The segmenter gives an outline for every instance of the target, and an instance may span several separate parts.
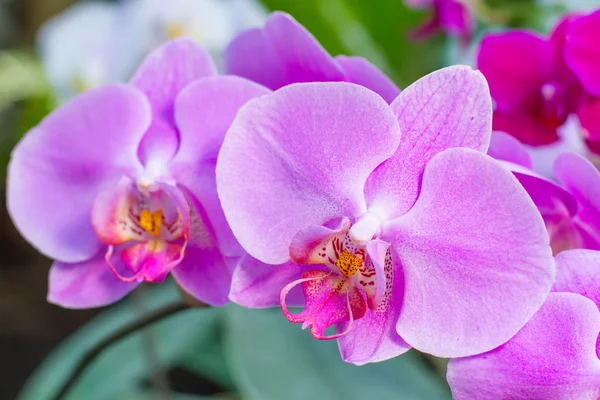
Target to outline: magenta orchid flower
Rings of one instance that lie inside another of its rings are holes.
[[[516,176],[530,195],[544,219],[550,239],[551,246],[555,254],[567,249],[591,249],[600,250],[600,173],[591,162],[579,155],[572,153],[564,153],[558,156],[553,167],[553,174],[558,182],[555,182],[539,175],[534,172],[531,158],[526,148],[513,137],[501,132],[494,132],[488,154],[504,163]]]
[[[432,17],[420,27],[412,32],[414,38],[426,38],[434,34],[440,30],[444,31],[447,35],[458,37],[467,43],[471,38],[475,28],[475,22],[473,14],[467,5],[467,0],[404,0],[404,3],[409,7],[416,9],[432,9]]]
[[[225,68],[227,73],[243,77],[259,83],[274,90],[293,83],[304,82],[317,82],[340,81],[352,82],[367,87],[380,95],[389,103],[395,99],[400,91],[394,83],[376,67],[362,57],[330,56],[309,31],[308,31],[291,16],[281,12],[274,12],[268,18],[263,28],[252,29],[242,33],[230,43],[224,54]]]
[[[600,68],[600,44],[596,39],[600,34],[600,10],[591,14],[574,19],[568,26],[565,47],[565,56],[567,64],[579,79],[588,94],[585,98],[578,115],[586,129],[586,133],[590,148],[600,155],[600,78],[598,72]]]
[[[566,66],[563,54],[566,30],[571,18],[566,18],[559,24],[548,38],[542,37],[536,33],[522,30],[516,30],[503,33],[488,34],[482,40],[477,59],[478,67],[489,82],[492,97],[495,102],[495,109],[493,123],[494,130],[504,131],[514,136],[525,144],[533,146],[547,145],[559,141],[557,130],[566,122],[569,115],[578,112],[581,101],[582,90],[577,79]]]
[[[487,85],[481,74],[461,65],[437,71],[411,85],[389,106],[376,93],[355,84],[340,82],[295,84],[244,105],[227,134],[217,162],[217,187],[226,217],[234,233],[249,255],[243,258],[234,273],[230,300],[248,307],[281,306],[287,320],[304,325],[316,339],[338,339],[343,359],[358,364],[384,360],[406,352],[410,347],[443,357],[480,353],[496,347],[514,335],[544,302],[553,281],[553,262],[543,222],[531,199],[508,170],[484,154],[489,144],[492,108]],[[287,306],[304,304],[303,312],[294,315]]]
[[[129,84],[110,85],[86,92],[52,113],[24,137],[13,152],[8,175],[8,207],[16,227],[42,253],[55,260],[49,275],[48,301],[67,307],[91,307],[104,305],[120,299],[141,282],[161,282],[170,271],[182,288],[199,299],[213,305],[227,303],[231,277],[231,263],[243,253],[225,221],[216,192],[215,172],[216,158],[223,137],[239,107],[251,98],[267,93],[268,89],[241,78],[216,76],[215,66],[205,50],[185,38],[166,43],[146,59]]]
[[[596,399],[600,398],[600,305],[600,252],[588,250],[569,250],[556,256],[556,283],[546,302],[530,321],[507,343],[489,352],[476,356],[451,360],[448,366],[448,380],[455,400],[499,400]]]

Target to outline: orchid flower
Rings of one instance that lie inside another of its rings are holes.
[[[433,15],[428,21],[412,33],[415,38],[425,38],[431,36],[439,30],[444,31],[447,35],[458,37],[466,41],[470,40],[475,29],[475,21],[472,12],[468,6],[468,0],[403,0],[408,7],[416,9],[432,9]]]
[[[242,253],[223,216],[215,188],[215,172],[216,158],[222,139],[238,108],[251,98],[267,93],[267,89],[241,78],[216,76],[216,69],[207,52],[188,39],[180,39],[167,43],[147,57],[128,85],[113,84],[85,92],[52,113],[26,135],[13,151],[8,173],[7,195],[9,212],[17,228],[41,253],[55,260],[49,275],[48,301],[67,307],[75,308],[100,306],[119,300],[141,282],[161,282],[170,272],[182,288],[198,299],[213,305],[226,304],[231,278],[231,265]]]
[[[224,53],[225,69],[227,73],[240,76],[254,81],[274,90],[293,83],[310,82],[345,81],[364,86],[376,92],[389,103],[395,99],[400,91],[388,77],[364,58],[343,56],[331,57],[312,35],[290,15],[280,12],[274,12],[268,18],[263,28],[255,28],[242,33],[230,43]]]
[[[563,153],[555,159],[553,175],[557,178],[557,183],[539,175],[533,170],[533,164],[527,149],[514,138],[507,134],[500,132],[494,132],[488,154],[504,163],[516,176],[530,195],[544,219],[555,255],[564,250],[582,248],[600,250],[600,173],[593,164],[583,157],[573,153]]]
[[[217,161],[217,188],[224,212],[236,238],[249,254],[242,258],[234,273],[230,300],[248,307],[281,306],[287,319],[308,328],[316,339],[338,339],[343,359],[358,364],[384,360],[406,352],[410,347],[442,357],[482,353],[503,343],[513,336],[540,307],[552,286],[554,267],[544,223],[530,198],[512,174],[485,154],[491,133],[491,101],[484,77],[466,66],[455,66],[432,73],[404,90],[389,106],[375,93],[356,84],[341,82],[293,84],[243,106],[226,136]],[[304,304],[303,312],[294,315],[287,306]],[[336,333],[325,332],[332,326]]]
[[[448,366],[448,380],[455,400],[499,400],[596,399],[600,397],[600,304],[600,252],[588,250],[569,250],[556,256],[556,282],[546,302],[530,321],[507,343],[489,352],[476,356],[451,360]]]
[[[600,109],[600,102],[582,86],[576,76],[567,65],[565,58],[568,48],[566,44],[571,36],[572,25],[578,25],[579,17],[572,15],[562,19],[548,38],[543,37],[534,32],[519,30],[486,35],[481,43],[478,56],[478,66],[489,82],[492,96],[496,104],[493,125],[494,129],[509,133],[526,145],[534,148],[533,153],[540,151],[539,157],[547,159],[552,164],[558,154],[564,151],[574,151],[585,153],[588,149],[595,152],[599,146],[594,141],[596,137],[600,138],[600,120],[597,116]],[[574,116],[577,122],[568,123]],[[573,141],[573,133],[580,138]],[[540,166],[545,163],[536,161]]]

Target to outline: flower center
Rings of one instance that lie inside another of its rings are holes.
[[[359,269],[363,266],[364,260],[360,257],[344,249],[338,258],[335,264],[340,271],[343,275],[349,278],[356,274]]]
[[[140,213],[139,220],[140,226],[147,232],[154,236],[159,236],[160,228],[162,224],[163,213],[161,208],[153,212],[149,210],[142,209]]]

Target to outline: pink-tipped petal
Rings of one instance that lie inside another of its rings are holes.
[[[565,56],[567,63],[577,76],[588,92],[600,97],[600,78],[598,71],[600,68],[600,44],[596,39],[600,34],[600,10],[589,15],[575,19],[570,23],[567,29],[567,37],[565,47]]]
[[[556,292],[568,292],[580,294],[592,300],[600,309],[600,251],[576,249],[564,251],[556,256],[556,279],[552,290]]]
[[[70,264],[57,261],[52,266],[49,273],[48,302],[67,308],[89,308],[105,306],[121,299],[137,286],[139,282],[124,282],[115,275],[105,260],[106,250],[101,249],[97,255],[91,259],[83,262]],[[127,274],[125,267],[120,261],[118,257],[114,256],[111,261],[113,265],[120,273]]]
[[[491,93],[497,105],[498,111],[508,111],[520,106],[533,90],[540,87],[551,76],[556,60],[555,50],[551,42],[533,32],[516,30],[508,32],[487,34],[481,42],[477,59],[477,65],[489,83]]]
[[[519,165],[528,169],[533,170],[533,162],[527,148],[514,137],[504,132],[494,131],[491,136],[490,145],[487,154],[497,160],[507,161]]]
[[[428,164],[423,179],[422,191],[414,207],[404,216],[390,222],[384,231],[383,239],[390,241],[402,264],[405,277],[404,302],[397,325],[399,335],[416,349],[441,357],[461,357],[487,351],[505,342],[516,333],[539,308],[549,293],[554,277],[554,264],[543,220],[526,192],[511,173],[488,156],[469,149],[449,149],[435,156]]]
[[[367,308],[364,299],[358,290],[344,277],[334,273],[315,270],[305,272],[300,280],[290,283],[282,290],[280,298],[283,313],[290,322],[303,324],[303,328],[310,327],[311,333],[315,339],[323,340],[339,338],[351,330],[354,321],[364,316]],[[288,311],[286,299],[289,291],[301,283],[306,302],[304,309],[299,314],[293,314]],[[348,322],[347,330],[331,335],[326,335],[325,332],[328,328],[342,322]]]
[[[374,65],[367,60],[361,57],[337,56],[335,59],[344,72],[346,81],[361,85],[377,93],[389,104],[393,102],[396,97],[400,94],[400,89],[381,71]]]
[[[388,105],[374,92],[354,84],[333,82],[299,84],[286,87],[274,93],[251,101],[241,109],[226,136],[217,162],[217,187],[224,211],[233,232],[242,245],[252,256],[271,264],[281,264],[289,261],[289,245],[297,231],[311,225],[321,225],[333,218],[361,215],[366,209],[363,192],[364,183],[371,172],[394,152],[398,144],[400,134],[397,122]]]
[[[275,12],[270,15],[262,29],[255,29],[244,32],[231,42],[224,54],[226,69],[227,74],[237,75],[259,83],[274,90],[293,83],[302,82],[319,82],[344,81],[344,73],[335,61],[311,34],[290,15],[280,12]]]
[[[134,176],[142,169],[136,155],[138,145],[150,123],[150,108],[142,93],[135,89],[124,85],[110,85],[84,93],[52,113],[24,137],[14,150],[8,169],[7,198],[8,208],[12,218],[19,231],[41,252],[49,257],[66,262],[78,262],[86,260],[97,254],[101,246],[90,220],[92,205],[97,195],[104,187],[116,184],[122,175]]]
[[[229,76],[220,76],[201,79],[187,86],[178,96],[175,105],[175,117],[180,134],[180,147],[175,157],[168,166],[170,172],[178,184],[185,186],[202,205],[215,232],[219,248],[224,256],[235,257],[242,255],[242,251],[225,218],[217,195],[215,177],[216,159],[226,133],[241,106],[253,98],[269,93],[269,90],[259,85],[241,78]]]
[[[570,293],[551,293],[543,306],[523,328],[507,343],[487,353],[472,357],[450,360],[447,377],[455,400],[539,400],[560,399],[594,400],[600,397],[600,361],[596,352],[596,342],[600,329],[600,314],[594,303],[582,296]]]
[[[338,235],[345,234],[350,227],[350,223],[347,218],[343,218],[338,225],[338,226],[332,229],[319,225],[312,225],[302,229],[294,235],[290,244],[289,251],[290,259],[294,262],[300,264],[323,264],[326,251],[326,247],[331,240]]]
[[[145,166],[151,161],[162,164],[170,160],[176,152],[179,145],[179,139],[174,120],[174,103],[179,92],[192,82],[201,78],[216,75],[216,67],[207,51],[188,38],[180,38],[168,42],[151,53],[144,61],[131,80],[131,84],[138,88],[145,93],[152,106],[153,118],[152,125],[140,145],[139,153],[140,159]]]
[[[393,260],[389,260],[387,250],[384,256],[384,280],[383,284],[385,289],[383,298],[377,302],[377,307],[373,310],[368,310],[363,318],[354,321],[352,329],[345,335],[338,339],[341,354],[344,361],[359,365],[387,360],[407,352],[411,347],[397,334],[396,325],[403,301],[404,293],[404,276],[401,265],[397,262],[392,266]],[[385,242],[380,241],[376,246],[368,246],[369,254],[375,264],[381,261],[381,255]],[[376,284],[380,285],[380,279]]]
[[[428,161],[439,152],[451,147],[465,147],[484,152],[488,149],[491,131],[492,105],[486,81],[480,73],[465,66],[453,66],[435,72],[421,79],[403,91],[391,105],[398,120],[402,137],[399,148],[392,157],[376,169],[367,182],[366,192],[369,205],[382,210],[388,218],[402,215],[410,209],[417,197],[424,168]]]
[[[244,255],[234,270],[230,294],[229,295],[230,300],[245,307],[254,308],[263,308],[280,306],[280,294],[283,288],[291,282],[301,279],[304,272],[315,269],[315,265],[304,265],[296,264],[291,261],[281,265],[273,265],[265,264],[255,259],[248,255]],[[304,296],[299,285],[297,286],[287,294],[287,304],[291,306],[304,306]]]

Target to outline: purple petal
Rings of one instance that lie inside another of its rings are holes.
[[[600,96],[600,78],[598,71],[600,68],[600,43],[596,40],[600,34],[600,10],[589,15],[574,19],[569,25],[567,29],[567,37],[565,47],[565,57],[568,65],[577,76],[587,91],[588,91],[596,96]]]
[[[591,301],[580,295],[569,293],[552,293],[542,307],[516,336],[499,348],[484,354],[467,358],[450,360],[447,377],[455,400],[497,400],[596,399],[600,396],[600,361],[596,353],[596,342],[600,329],[600,314],[597,307]]]
[[[177,149],[179,142],[174,120],[174,102],[180,91],[190,83],[200,78],[216,75],[216,68],[208,52],[190,39],[182,38],[168,42],[150,54],[145,60],[132,78],[131,83],[145,93],[151,103],[153,115],[152,125],[140,145],[139,153],[142,163],[146,165],[150,159],[163,163],[171,159]]]
[[[441,28],[449,35],[469,37],[474,29],[474,20],[468,7],[464,5],[461,0],[444,0],[438,2],[436,9],[437,16]]]
[[[212,306],[222,306],[229,302],[228,296],[230,288],[232,273],[226,260],[215,247],[201,248],[190,244],[186,249],[185,257],[171,272],[174,278],[177,282],[184,290],[197,299]]]
[[[201,79],[187,86],[178,96],[175,105],[175,117],[180,135],[180,148],[173,160],[168,165],[169,170],[178,183],[183,185],[201,202],[214,229],[221,250],[225,256],[232,257],[241,255],[242,251],[226,221],[217,195],[215,177],[216,159],[226,133],[241,106],[253,98],[269,93],[268,89],[245,79],[231,76],[221,76]]]
[[[487,154],[497,160],[507,161],[524,167],[533,170],[533,162],[527,148],[520,143],[516,138],[504,132],[494,131],[492,134],[489,148]]]
[[[52,265],[49,275],[48,301],[66,308],[90,308],[104,306],[115,302],[121,299],[137,286],[139,282],[125,282],[117,278],[105,260],[106,248],[102,248],[94,258],[78,263],[65,263],[57,261]],[[124,275],[129,274],[117,255],[112,257],[111,262],[116,269]]]
[[[507,33],[488,34],[482,39],[477,60],[478,67],[488,81],[491,93],[497,105],[499,111],[507,111],[519,106],[532,91],[540,87],[551,74],[555,61],[555,53],[551,42],[532,32],[515,30]]]
[[[274,93],[252,101],[241,109],[226,137],[217,163],[217,186],[224,211],[234,233],[244,248],[254,257],[271,264],[281,264],[289,261],[289,246],[294,235],[301,229],[310,225],[321,225],[333,218],[360,215],[366,210],[363,194],[364,184],[369,174],[396,149],[400,134],[395,117],[381,97],[367,89],[350,83],[308,83],[286,87]]]
[[[385,211],[388,216],[399,216],[408,211],[417,198],[422,175],[426,164],[436,154],[450,147],[466,147],[485,152],[488,148],[491,132],[492,105],[487,85],[483,76],[478,72],[464,66],[454,66],[437,71],[421,79],[403,91],[391,106],[398,120],[402,134],[400,146],[394,155],[377,169],[369,178],[366,189],[368,203]]]
[[[396,325],[403,301],[404,289],[404,275],[400,264],[396,262],[392,277],[393,281],[390,296],[374,311],[368,310],[364,317],[353,322],[353,327],[348,333],[338,339],[341,354],[344,361],[360,365],[387,360],[407,352],[411,347],[397,334]]]
[[[384,227],[383,239],[391,242],[402,263],[405,275],[404,302],[397,325],[399,335],[416,349],[441,357],[461,357],[487,351],[505,342],[516,333],[539,308],[549,292],[554,276],[554,265],[544,224],[535,206],[523,188],[509,171],[487,156],[469,149],[449,149],[436,156],[430,161],[424,174],[422,191],[414,207],[406,214]]]
[[[17,228],[37,249],[48,257],[67,262],[77,262],[89,259],[97,253],[101,245],[92,226],[90,214],[95,197],[105,185],[115,185],[122,175],[134,176],[142,170],[136,155],[138,145],[151,120],[150,107],[142,94],[136,89],[123,85],[111,85],[84,93],[52,113],[24,137],[14,150],[8,170],[7,199],[9,211]]]
[[[584,131],[586,138],[593,141],[597,141],[600,140],[600,98],[589,96],[583,101],[581,101],[577,110],[577,116]]]
[[[600,307],[600,251],[578,249],[574,250],[563,251],[555,257],[556,263],[556,279],[552,290],[556,292],[568,292],[580,294],[594,301],[597,306]]]
[[[377,93],[389,104],[400,94],[400,89],[381,71],[367,60],[361,57],[337,56],[335,59],[344,72],[346,81],[358,84],[368,88]]]
[[[225,51],[224,56],[227,73],[244,77],[266,86],[274,90],[293,83],[302,82],[317,82],[344,81],[344,73],[334,60],[311,34],[290,15],[280,12],[275,12],[270,15],[262,29],[256,29],[244,32],[233,41]]]
[[[562,153],[556,160],[554,166],[554,174],[556,178],[577,200],[583,207],[593,210],[600,220],[600,172],[596,169],[594,165],[582,156],[574,153]]]
[[[255,259],[246,254],[239,262],[234,271],[230,294],[229,295],[230,300],[245,307],[252,308],[280,307],[280,294],[283,288],[288,284],[294,281],[301,279],[304,272],[316,269],[315,266],[301,265],[290,262],[280,265],[273,265],[265,264]],[[304,305],[304,298],[300,286],[296,286],[287,296],[287,304],[291,306],[300,306]]]

